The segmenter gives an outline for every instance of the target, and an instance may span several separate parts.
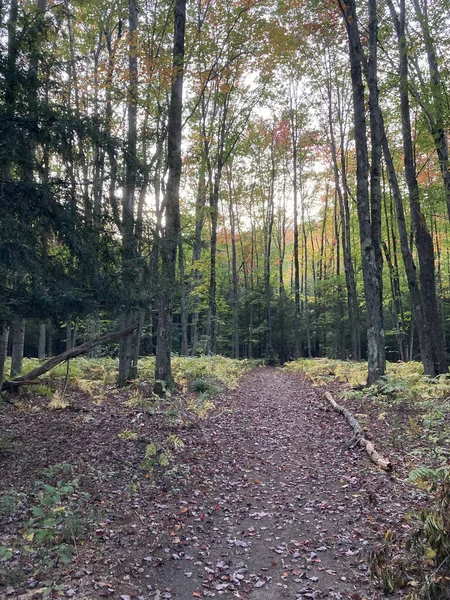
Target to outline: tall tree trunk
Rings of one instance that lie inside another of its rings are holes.
[[[233,354],[235,359],[239,359],[240,355],[239,322],[239,306],[238,279],[237,260],[235,214],[233,202],[234,198],[232,183],[232,178],[231,167],[228,172],[229,210],[231,244],[232,297],[232,307],[233,315],[232,319],[233,323],[232,335],[233,343]]]
[[[202,233],[205,216],[206,195],[206,165],[203,151],[200,163],[199,179],[195,215],[195,235],[192,262],[193,262],[191,303],[192,307],[191,336],[191,354],[195,356],[197,352],[198,344],[198,333],[199,311],[200,298],[199,298],[197,289],[201,280],[201,274],[197,264],[201,256],[202,240]]]
[[[71,318],[69,318],[66,322],[66,334],[65,345],[67,351],[73,347],[72,336],[72,330],[73,328]]]
[[[383,117],[379,104],[376,108],[382,128],[382,146],[384,158],[387,167],[388,177],[395,205],[395,209],[400,240],[400,246],[411,298],[411,308],[413,317],[413,321],[416,325],[419,342],[421,357],[424,367],[425,374],[434,375],[435,371],[434,368],[432,332],[428,327],[423,308],[425,299],[423,298],[420,290],[414,261],[405,218],[402,195],[385,131]]]
[[[0,390],[2,389],[2,385],[4,380],[5,370],[5,363],[7,356],[8,345],[9,333],[10,329],[8,325],[3,324],[0,332]]]
[[[93,196],[92,215],[94,253],[93,264],[93,271],[90,275],[92,278],[94,287],[97,288],[99,284],[101,259],[99,255],[102,206],[105,154],[104,148],[101,145],[99,139],[95,139],[92,163],[92,192]],[[94,53],[94,119],[97,127],[100,128],[99,115],[99,59],[103,46],[103,32],[101,32],[98,37],[97,47]],[[99,309],[95,307],[88,321],[88,333],[89,337],[96,337],[100,335],[101,326]],[[89,358],[98,358],[100,351],[100,347],[93,347],[89,353]]]
[[[286,232],[287,228],[286,223],[286,173],[283,180],[282,205],[278,205],[277,228],[277,233],[276,238],[278,250],[278,293],[279,329],[279,360],[282,365],[287,359],[286,336],[286,295],[284,283],[284,273],[283,273],[286,249]]]
[[[47,357],[51,357],[53,354],[53,325],[50,319],[48,319],[46,325],[46,353]]]
[[[400,101],[401,105],[402,130],[405,176],[408,188],[414,240],[417,250],[419,262],[419,277],[423,311],[424,325],[428,329],[431,339],[434,365],[433,372],[426,373],[432,375],[448,372],[448,368],[443,331],[440,324],[437,304],[436,289],[435,262],[433,242],[420,206],[420,197],[416,174],[411,128],[410,108],[408,88],[408,61],[405,34],[405,0],[400,0],[400,12],[398,16],[392,0],[387,0],[397,35],[399,56]]]
[[[339,206],[339,211],[341,222],[341,230],[343,257],[345,277],[347,293],[347,301],[352,348],[351,357],[354,360],[361,360],[360,326],[360,319],[354,268],[352,263],[350,225],[350,215],[347,189],[345,155],[342,142],[341,145],[341,170],[343,182],[343,189],[341,188],[337,153],[332,112],[331,80],[328,85],[328,110],[330,138],[330,143],[332,155],[335,185],[336,192]],[[339,119],[343,118],[339,113]]]
[[[379,199],[377,186],[380,182],[374,181],[371,187],[375,197],[371,200],[369,194],[369,166],[364,87],[362,73],[363,52],[361,45],[356,12],[355,0],[350,0],[345,3],[339,0],[347,30],[349,45],[349,54],[351,70],[357,168],[357,205],[365,296],[367,317],[368,362],[368,385],[372,384],[385,373],[385,345],[382,308],[382,279],[380,265],[380,257],[379,216],[381,212],[377,203]],[[377,174],[377,156],[373,156],[371,174],[376,180]],[[379,131],[372,131],[372,140],[378,144]],[[369,107],[373,101],[373,92],[370,91]],[[375,63],[371,77],[376,77],[376,65]]]
[[[155,171],[153,184],[155,200],[155,213],[156,219],[155,228],[153,232],[153,241],[149,263],[150,279],[152,283],[153,292],[151,304],[153,308],[151,316],[152,322],[152,350],[156,356],[156,351],[158,332],[158,314],[160,299],[160,276],[159,267],[162,232],[162,221],[164,208],[161,201],[162,185],[161,187],[162,177],[162,158],[164,146],[164,141],[160,131],[158,129],[157,134],[158,155],[155,162]]]
[[[215,175],[210,197],[211,230],[210,253],[210,273],[209,296],[208,331],[207,354],[211,355],[215,355],[217,350],[217,329],[216,325],[217,315],[217,301],[216,297],[217,283],[217,238],[218,216],[218,208],[220,187],[223,165],[219,164]]]
[[[343,228],[343,224],[338,222],[340,213],[339,208],[339,201],[337,192],[335,193],[334,210],[334,226],[336,245],[336,258],[335,262],[336,266],[337,290],[338,300],[338,319],[336,325],[336,337],[335,356],[345,361],[346,355],[345,331],[344,320],[344,304],[342,298],[342,287],[340,282],[341,274],[341,266],[340,233],[339,228]]]
[[[24,351],[25,327],[25,320],[23,319],[13,320],[11,329],[12,337],[11,367],[10,373],[10,377],[13,378],[22,372],[22,367]]]
[[[304,205],[302,201],[302,222],[301,226],[302,232],[302,251],[303,273],[303,308],[306,338],[307,357],[312,358],[311,330],[310,317],[310,311],[308,295],[309,291],[308,287],[308,279],[309,265],[307,245],[307,240]]]
[[[180,234],[179,247],[179,262],[180,288],[180,310],[181,332],[181,356],[188,356],[189,352],[188,337],[188,320],[189,312],[188,285],[185,276],[184,257],[182,236]]]
[[[173,381],[170,356],[171,346],[173,288],[175,284],[175,275],[176,255],[180,230],[180,217],[179,192],[182,166],[181,155],[182,112],[186,7],[186,0],[176,0],[174,19],[175,23],[174,30],[173,63],[176,74],[172,84],[169,112],[168,131],[168,166],[169,170],[168,179],[165,195],[165,227],[161,247],[162,266],[161,271],[161,292],[159,308],[158,334],[156,354],[155,379],[155,391],[160,394],[164,393],[165,389],[173,386]]]
[[[384,173],[383,174],[383,192],[385,220],[386,240],[383,244],[383,249],[388,266],[389,272],[392,299],[394,323],[395,326],[400,360],[405,362],[408,360],[407,341],[404,325],[404,313],[401,292],[399,271],[396,256],[396,244],[394,230],[394,226],[391,219],[393,218],[392,210],[388,211],[387,202],[387,196],[385,188]],[[392,208],[392,199],[390,199],[391,210]]]
[[[42,362],[45,358],[46,346],[46,325],[45,321],[40,321],[39,326],[38,350],[38,360]]]
[[[125,182],[122,205],[122,243],[123,299],[125,304],[121,318],[121,328],[126,328],[128,324],[136,319],[133,304],[137,286],[137,252],[135,232],[135,219],[134,215],[137,168],[137,104],[138,82],[137,43],[137,9],[136,0],[129,0],[128,5],[129,32],[128,47],[128,75],[127,108],[128,127],[127,132],[127,143],[125,155]],[[136,334],[134,332],[120,340],[119,349],[119,368],[118,385],[123,386],[132,377],[132,364]]]
[[[12,124],[14,119],[17,89],[17,77],[16,68],[18,49],[17,33],[18,5],[18,0],[11,0],[7,26],[8,36],[5,82],[5,116]],[[4,181],[9,181],[11,176],[11,155],[7,151],[1,154],[3,159],[2,164],[1,174]]]
[[[291,126],[292,159],[293,177],[294,220],[294,253],[293,257],[294,263],[294,291],[296,324],[295,329],[295,357],[301,356],[301,318],[300,295],[300,276],[299,253],[299,231],[298,208],[298,117],[297,113],[298,107],[293,96],[294,92],[291,90],[290,104]]]
[[[442,82],[439,66],[438,58],[436,53],[435,44],[431,34],[429,25],[427,1],[424,2],[422,9],[418,0],[413,0],[415,12],[421,28],[424,39],[430,79],[430,86],[433,106],[425,111],[428,123],[429,131],[433,138],[443,180],[444,184],[448,217],[450,221],[450,169],[447,133],[445,127],[445,100],[447,92]]]
[[[122,227],[122,223],[120,215],[119,204],[116,197],[116,187],[118,167],[117,162],[116,145],[112,135],[113,125],[113,98],[112,94],[113,84],[113,77],[115,66],[114,57],[115,59],[115,46],[113,45],[112,32],[110,28],[107,28],[105,34],[108,57],[105,98],[106,102],[105,110],[106,132],[107,136],[106,151],[108,156],[109,166],[109,176],[108,197],[114,221],[120,232]]]
[[[138,325],[136,329],[136,333],[133,339],[131,373],[131,377],[135,380],[138,376],[138,364],[140,353],[141,344],[144,327],[145,319],[145,309],[141,308],[138,312]]]
[[[275,147],[274,130],[272,133],[270,152],[271,168],[266,219],[265,229],[264,284],[265,289],[266,329],[266,338],[265,357],[269,362],[273,362],[272,329],[272,312],[271,265],[272,236],[274,221],[274,205],[275,183],[276,172],[275,165]]]
[[[72,21],[73,18],[68,0],[64,0],[66,12],[69,38],[70,62],[70,80],[73,85],[75,105],[77,116],[81,118],[81,114],[80,93],[78,83],[78,77],[77,62],[75,52],[75,42]],[[88,166],[82,137],[78,135],[78,146],[79,160],[81,165],[82,177],[82,193],[85,217],[88,223],[91,221],[92,213],[92,207],[89,195],[89,187]]]

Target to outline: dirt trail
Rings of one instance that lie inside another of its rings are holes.
[[[168,545],[159,557],[164,558],[153,586],[174,598],[211,597],[230,591],[234,597],[270,600],[289,598],[339,598],[381,597],[369,584],[366,551],[375,544],[377,521],[389,522],[393,479],[370,464],[362,451],[348,449],[350,432],[339,416],[329,411],[306,379],[271,369],[258,369],[248,376],[234,393],[231,404],[233,412],[208,425],[204,430],[207,453],[204,464],[198,464],[200,486],[181,508],[186,516],[179,534],[180,544]]]
[[[3,491],[21,486],[24,492],[39,476],[39,469],[65,460],[72,464],[84,487],[90,492],[95,515],[73,564],[48,574],[69,598],[89,600],[106,597],[116,600],[187,600],[200,597],[227,597],[266,600],[321,598],[375,600],[384,596],[371,586],[367,564],[369,551],[382,541],[387,530],[395,530],[399,536],[407,534],[406,509],[414,506],[415,498],[399,479],[377,469],[360,449],[349,448],[351,433],[344,419],[332,411],[305,377],[261,367],[247,375],[236,390],[215,402],[220,411],[198,424],[187,421],[181,426],[160,422],[149,411],[125,408],[123,393],[111,391],[103,403],[95,403],[86,395],[72,393],[70,411],[18,412],[8,407],[2,417],[6,429],[20,440],[20,453],[3,463],[0,484]],[[186,446],[176,458],[174,472],[170,477],[161,470],[150,475],[141,468],[146,440],[171,434],[179,435]],[[39,599],[44,596],[32,592],[43,583],[32,581],[33,564],[29,564],[23,585],[30,592],[21,592],[21,600]],[[143,438],[124,442],[120,433],[132,426]],[[20,525],[5,520],[5,534],[12,538]]]

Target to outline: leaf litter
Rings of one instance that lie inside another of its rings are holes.
[[[105,404],[88,406],[90,420],[71,412],[55,414],[4,412],[4,422],[11,432],[25,431],[19,458],[12,464],[2,463],[2,491],[34,479],[38,469],[65,459],[75,466],[99,516],[69,569],[55,568],[51,575],[66,597],[90,600],[103,597],[136,600],[155,600],[224,597],[272,600],[312,598],[333,598],[337,600],[381,599],[384,595],[369,582],[368,551],[381,543],[387,531],[397,531],[399,536],[407,536],[409,526],[404,513],[419,508],[423,499],[400,480],[375,468],[360,450],[348,447],[349,431],[338,415],[332,413],[306,378],[300,374],[289,374],[270,368],[259,368],[247,375],[233,394],[220,398],[221,412],[195,426],[169,423],[155,415],[124,409],[116,393]],[[141,466],[145,446],[139,441],[122,441],[118,436],[132,421],[143,438],[175,431],[185,444],[177,459],[178,469],[170,476],[161,470],[145,475]],[[26,576],[20,591],[13,588],[13,594],[38,600],[41,594],[28,595]],[[71,401],[86,406],[89,400],[81,395]],[[14,536],[12,519],[7,532],[8,539]]]

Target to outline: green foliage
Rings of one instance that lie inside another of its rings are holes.
[[[54,391],[50,386],[46,385],[38,385],[33,388],[34,393],[39,396],[42,396],[52,398],[54,394]]]
[[[205,396],[216,396],[220,395],[221,391],[220,387],[216,384],[212,380],[204,378],[197,378],[192,381],[189,386],[189,390],[196,392]]]
[[[214,356],[184,357],[172,357],[172,368],[173,376],[177,384],[185,388],[189,387],[194,380],[216,381],[228,389],[234,389],[242,376],[260,364],[258,361],[244,360],[236,360],[222,356],[218,355]],[[154,357],[144,357],[140,359],[139,370],[139,378],[145,381],[153,381],[154,377],[155,361]]]
[[[135,389],[130,394],[127,400],[124,404],[127,408],[136,409],[149,409],[152,405],[151,401],[147,398],[145,398],[139,390]]]
[[[5,576],[11,577],[9,561],[17,554],[37,558],[42,569],[49,568],[57,564],[70,562],[76,547],[76,540],[85,530],[90,494],[79,491],[79,479],[74,476],[73,466],[68,463],[59,463],[39,472],[43,479],[35,482],[33,493],[28,494],[13,492],[3,499],[1,505],[1,514],[6,515],[18,514],[26,506],[31,506],[30,515],[22,521],[19,527],[22,536],[8,545],[0,546],[0,559],[3,563],[2,569]]]
[[[52,398],[47,407],[51,410],[63,410],[69,407],[70,403],[65,394],[62,390],[56,390],[54,393]]]
[[[171,433],[164,441],[159,443],[153,442],[147,445],[143,463],[142,466],[151,473],[154,471],[157,466],[168,467],[174,458],[175,453],[183,448],[184,448],[184,442],[177,436]]]
[[[132,441],[136,441],[139,437],[137,433],[129,429],[124,430],[118,434],[118,437],[123,440]]]
[[[422,561],[431,566],[431,572],[425,573],[422,579],[419,593],[416,598],[445,598],[450,574],[450,468],[445,465],[434,469],[425,466],[421,466],[415,469],[410,473],[409,480],[434,495],[436,503],[435,509],[422,510],[420,514],[420,525],[413,534],[411,541],[411,548]]]
[[[325,384],[334,379],[350,385],[360,385],[364,384],[367,378],[367,363],[363,362],[349,361],[343,361],[325,358],[321,358],[309,359],[303,358],[295,361],[287,362],[282,368],[290,372],[302,372],[312,379],[316,385]]]
[[[202,420],[206,419],[211,411],[215,409],[215,405],[208,399],[208,393],[200,393],[198,397],[190,401],[188,405],[188,409],[198,418]]]

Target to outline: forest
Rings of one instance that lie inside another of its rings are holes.
[[[340,532],[348,563],[334,588],[334,563],[321,554],[334,544],[324,534],[338,512],[311,499],[312,510],[328,511],[319,540],[311,527],[308,540],[274,547],[285,558],[309,551],[308,563],[278,574],[277,585],[289,587],[291,595],[256,595],[274,583],[265,566],[258,576],[222,561],[209,537],[198,551],[209,584],[166,565],[164,553],[132,558],[124,516],[120,542],[129,551],[116,564],[138,561],[129,570],[156,567],[152,585],[120,583],[73,584],[42,583],[49,569],[58,569],[76,557],[78,571],[95,557],[100,541],[113,553],[113,519],[63,531],[94,503],[137,520],[138,529],[154,514],[144,547],[164,548],[163,532],[180,541],[168,558],[184,560],[185,520],[225,519],[216,525],[236,554],[248,559],[251,543],[230,534],[220,482],[224,475],[226,494],[235,494],[231,465],[255,483],[245,515],[248,538],[265,536],[253,522],[268,516],[274,529],[297,497],[278,499],[278,478],[265,480],[257,461],[259,437],[267,435],[264,463],[282,472],[288,454],[295,456],[286,487],[305,486],[303,459],[338,506],[361,518],[372,503],[381,533],[347,533],[374,548],[367,569],[385,595],[409,586],[410,599],[447,597],[450,548],[449,400],[450,302],[450,16],[450,0],[21,0],[0,2],[0,409],[7,434],[0,438],[0,461],[7,457],[0,514],[10,529],[0,541],[0,574],[8,574],[5,595],[25,600],[44,597],[193,598],[233,592],[238,598],[320,598],[313,584],[328,576],[329,597],[363,600],[371,594],[357,548]],[[415,515],[423,508],[421,566],[405,567],[405,531],[412,528],[400,503]],[[123,465],[116,491],[97,502],[114,479],[116,463]],[[105,549],[99,577],[117,576]],[[180,577],[193,588],[180,597],[169,585]],[[321,450],[331,441],[336,447],[328,465],[320,463]],[[86,434],[86,456],[78,465],[76,443]],[[90,550],[81,551],[82,533],[91,528]],[[16,486],[27,479],[35,481],[35,491]],[[286,582],[303,580],[296,595]],[[362,485],[366,508],[356,505]],[[349,424],[354,434],[348,446],[344,441]],[[338,483],[330,484],[336,472],[347,474]],[[397,493],[400,499],[396,509],[388,501]],[[107,449],[101,465],[97,448]],[[87,434],[91,419],[96,435]],[[344,497],[344,486],[356,493]]]
[[[49,357],[97,335],[138,323],[137,329],[120,341],[120,380],[123,385],[136,370],[139,355],[158,355],[159,378],[170,386],[170,352],[184,356],[216,353],[237,358],[263,358],[272,363],[303,357],[369,358],[369,383],[384,373],[386,360],[421,360],[428,375],[447,373],[446,340],[448,325],[450,178],[448,151],[448,7],[444,1],[372,2],[356,4],[343,2],[197,1],[185,7],[171,2],[41,2],[2,3],[1,116],[1,278],[2,366],[8,351],[13,355],[12,375],[20,373],[22,356]]]

